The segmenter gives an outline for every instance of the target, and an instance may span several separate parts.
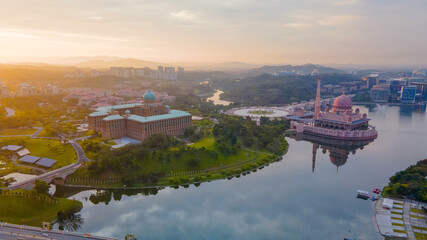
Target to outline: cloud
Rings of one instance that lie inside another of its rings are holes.
[[[317,20],[317,24],[319,25],[326,26],[335,26],[344,25],[348,23],[352,22],[359,18],[358,16],[350,15],[331,15]]]
[[[40,39],[41,37],[29,33],[25,33],[20,31],[2,30],[0,30],[0,37],[9,38],[16,38],[33,39]]]
[[[104,18],[100,16],[91,16],[93,17],[88,17],[89,19],[97,21],[103,20]]]
[[[92,34],[87,34],[75,33],[63,32],[51,31],[37,30],[15,29],[0,29],[0,37],[9,38],[33,39],[37,39],[60,38],[73,38],[93,40],[104,41],[113,41],[120,42],[131,41],[130,39],[109,37]]]
[[[328,16],[320,16],[310,19],[304,19],[302,23],[297,21],[283,24],[284,27],[298,29],[304,29],[317,26],[325,26],[330,27],[346,25],[347,24],[353,22],[359,18],[361,18],[359,16],[351,15],[332,15]]]
[[[199,14],[186,10],[181,10],[183,11],[172,12],[169,14],[171,18],[182,21],[188,22],[199,23],[204,22],[200,19]]]
[[[360,3],[360,0],[338,0],[340,1],[333,2],[332,5],[339,6],[346,6],[355,5]]]
[[[297,28],[295,29],[302,28],[307,28],[312,26],[312,24],[306,23],[289,23],[282,25],[289,28]]]

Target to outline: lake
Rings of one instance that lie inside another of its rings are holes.
[[[371,191],[376,187],[383,188],[393,174],[427,157],[427,119],[425,107],[397,106],[381,108],[360,106],[361,112],[366,112],[379,133],[378,139],[369,143],[365,142],[343,146],[338,143],[319,143],[317,139],[288,138],[290,146],[289,151],[282,160],[252,174],[229,180],[221,180],[185,188],[174,189],[168,188],[161,190],[155,195],[140,194],[132,196],[128,196],[117,193],[105,197],[99,192],[95,195],[96,191],[84,191],[71,197],[82,201],[84,205],[81,214],[85,222],[79,231],[105,236],[122,238],[128,233],[135,234],[138,239],[305,239],[343,239],[344,237],[362,239],[383,239],[375,230],[373,223],[373,202],[356,198],[356,189]],[[317,154],[313,163],[313,149]]]

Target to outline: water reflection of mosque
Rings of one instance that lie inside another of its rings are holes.
[[[300,133],[289,136],[297,141],[305,141],[313,143],[312,152],[312,173],[315,169],[316,160],[316,156],[319,148],[323,154],[329,153],[330,160],[337,168],[337,173],[339,167],[344,165],[346,163],[350,153],[355,154],[357,149],[363,150],[364,147],[375,140],[365,140],[349,141],[325,138],[323,137]]]

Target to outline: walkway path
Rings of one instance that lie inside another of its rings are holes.
[[[409,240],[416,240],[415,235],[412,227],[410,214],[411,204],[408,200],[406,200],[404,201],[403,212],[403,219],[407,235]]]

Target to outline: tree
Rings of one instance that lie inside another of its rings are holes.
[[[49,189],[49,185],[45,182],[40,180],[37,180],[35,181],[34,190],[37,192],[41,194],[47,194]]]
[[[3,179],[5,178],[0,178],[0,186],[3,185],[7,187],[11,184],[17,181],[15,179],[11,177],[12,178]]]

